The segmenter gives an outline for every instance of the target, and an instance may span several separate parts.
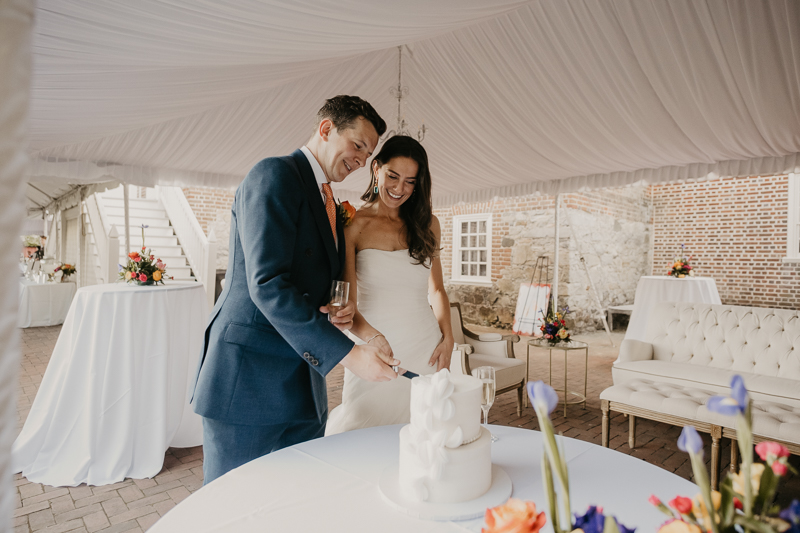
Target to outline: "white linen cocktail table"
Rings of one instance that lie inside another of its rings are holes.
[[[64,282],[36,283],[22,278],[19,283],[19,301],[17,327],[22,328],[58,325],[63,323],[67,314],[76,291],[76,282]]]
[[[12,449],[13,468],[31,481],[55,486],[102,485],[117,482],[127,477],[140,479],[154,476],[161,470],[167,447],[188,447],[202,444],[202,422],[188,404],[187,389],[196,369],[207,315],[206,295],[202,284],[167,281],[165,286],[132,286],[118,283],[84,287],[77,291],[24,426]]]
[[[644,341],[650,311],[655,304],[661,302],[683,302],[721,304],[720,297],[714,279],[709,277],[695,277],[677,278],[670,276],[642,276],[637,285],[634,302],[634,306],[626,333],[625,338]]]
[[[262,457],[224,475],[187,498],[152,527],[148,533],[209,532],[317,531],[351,533],[398,532],[480,532],[483,519],[454,522],[438,522],[419,520],[397,511],[382,499],[377,483],[382,471],[398,458],[398,436],[401,425],[358,430],[311,441]],[[605,511],[615,515],[627,526],[637,526],[637,531],[656,531],[666,517],[646,501],[651,493],[666,501],[679,494],[693,496],[698,488],[689,481],[636,458],[586,442],[565,438],[564,444],[569,463],[573,511],[583,513],[590,504],[603,506]],[[502,426],[490,426],[491,431],[500,438],[492,444],[493,463],[505,470],[513,481],[513,497],[534,501],[540,511],[548,508],[541,474],[542,437],[540,432]],[[553,531],[548,521],[544,531]]]

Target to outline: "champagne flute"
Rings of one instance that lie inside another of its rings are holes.
[[[488,432],[488,414],[489,410],[493,404],[495,398],[496,386],[495,371],[494,367],[488,366],[482,366],[472,370],[472,375],[480,380],[482,384],[482,392],[481,407],[483,414],[483,422]],[[490,432],[492,442],[496,442],[499,438]]]
[[[349,296],[349,282],[334,280],[332,283],[328,302],[329,320],[338,313],[339,310],[346,306]]]

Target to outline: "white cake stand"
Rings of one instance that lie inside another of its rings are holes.
[[[384,500],[400,512],[419,519],[443,521],[472,519],[484,516],[487,509],[505,503],[511,495],[513,486],[510,477],[502,468],[492,464],[492,482],[488,491],[479,498],[465,502],[455,503],[436,503],[412,501],[405,498],[400,490],[399,481],[399,467],[397,461],[386,468],[382,473],[379,480],[379,488]]]

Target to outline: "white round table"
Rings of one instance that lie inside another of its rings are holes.
[[[104,485],[130,478],[140,479],[155,476],[161,469],[167,447],[194,447],[202,443],[202,422],[188,404],[188,387],[196,371],[208,311],[204,287],[198,283],[167,282],[166,286],[135,286],[118,283],[84,287],[77,291],[23,429],[12,448],[13,468],[31,481],[55,486]]]
[[[626,333],[625,338],[644,341],[650,313],[653,306],[660,302],[683,302],[717,304],[722,304],[714,279],[709,277],[695,277],[677,278],[670,276],[642,276],[637,285],[634,302],[634,306]]]
[[[193,494],[168,513],[150,529],[148,533],[205,532],[319,531],[348,533],[435,532],[480,532],[483,519],[452,522],[438,522],[419,520],[397,511],[382,499],[377,483],[382,471],[398,458],[398,436],[401,425],[358,430],[311,441],[262,457],[226,474]],[[692,496],[698,492],[694,484],[667,471],[625,454],[575,439],[565,438],[563,442],[568,457],[573,511],[583,513],[590,504],[603,506],[606,512],[616,515],[624,525],[637,527],[637,531],[656,531],[666,518],[647,501],[651,493],[666,501],[679,494]],[[503,426],[490,426],[491,431],[500,438],[492,444],[493,463],[501,467],[512,479],[514,497],[535,502],[538,510],[548,511],[540,464],[543,449],[541,432]],[[545,531],[553,531],[548,521]]]
[[[19,286],[19,299],[17,327],[22,328],[58,325],[63,323],[70,307],[71,302],[76,292],[76,282],[58,282],[38,283],[24,279],[20,279]]]

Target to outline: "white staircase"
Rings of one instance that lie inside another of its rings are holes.
[[[156,258],[160,258],[167,266],[166,274],[176,280],[195,281],[195,277],[160,199],[153,198],[152,189],[147,189],[149,198],[129,198],[129,226],[131,242],[129,247],[125,241],[125,229],[123,188],[121,186],[98,195],[98,201],[108,223],[117,229],[120,244],[119,263],[126,264],[129,252],[142,250],[142,224],[148,226],[144,231],[144,244]],[[95,260],[98,270],[101,262]]]

